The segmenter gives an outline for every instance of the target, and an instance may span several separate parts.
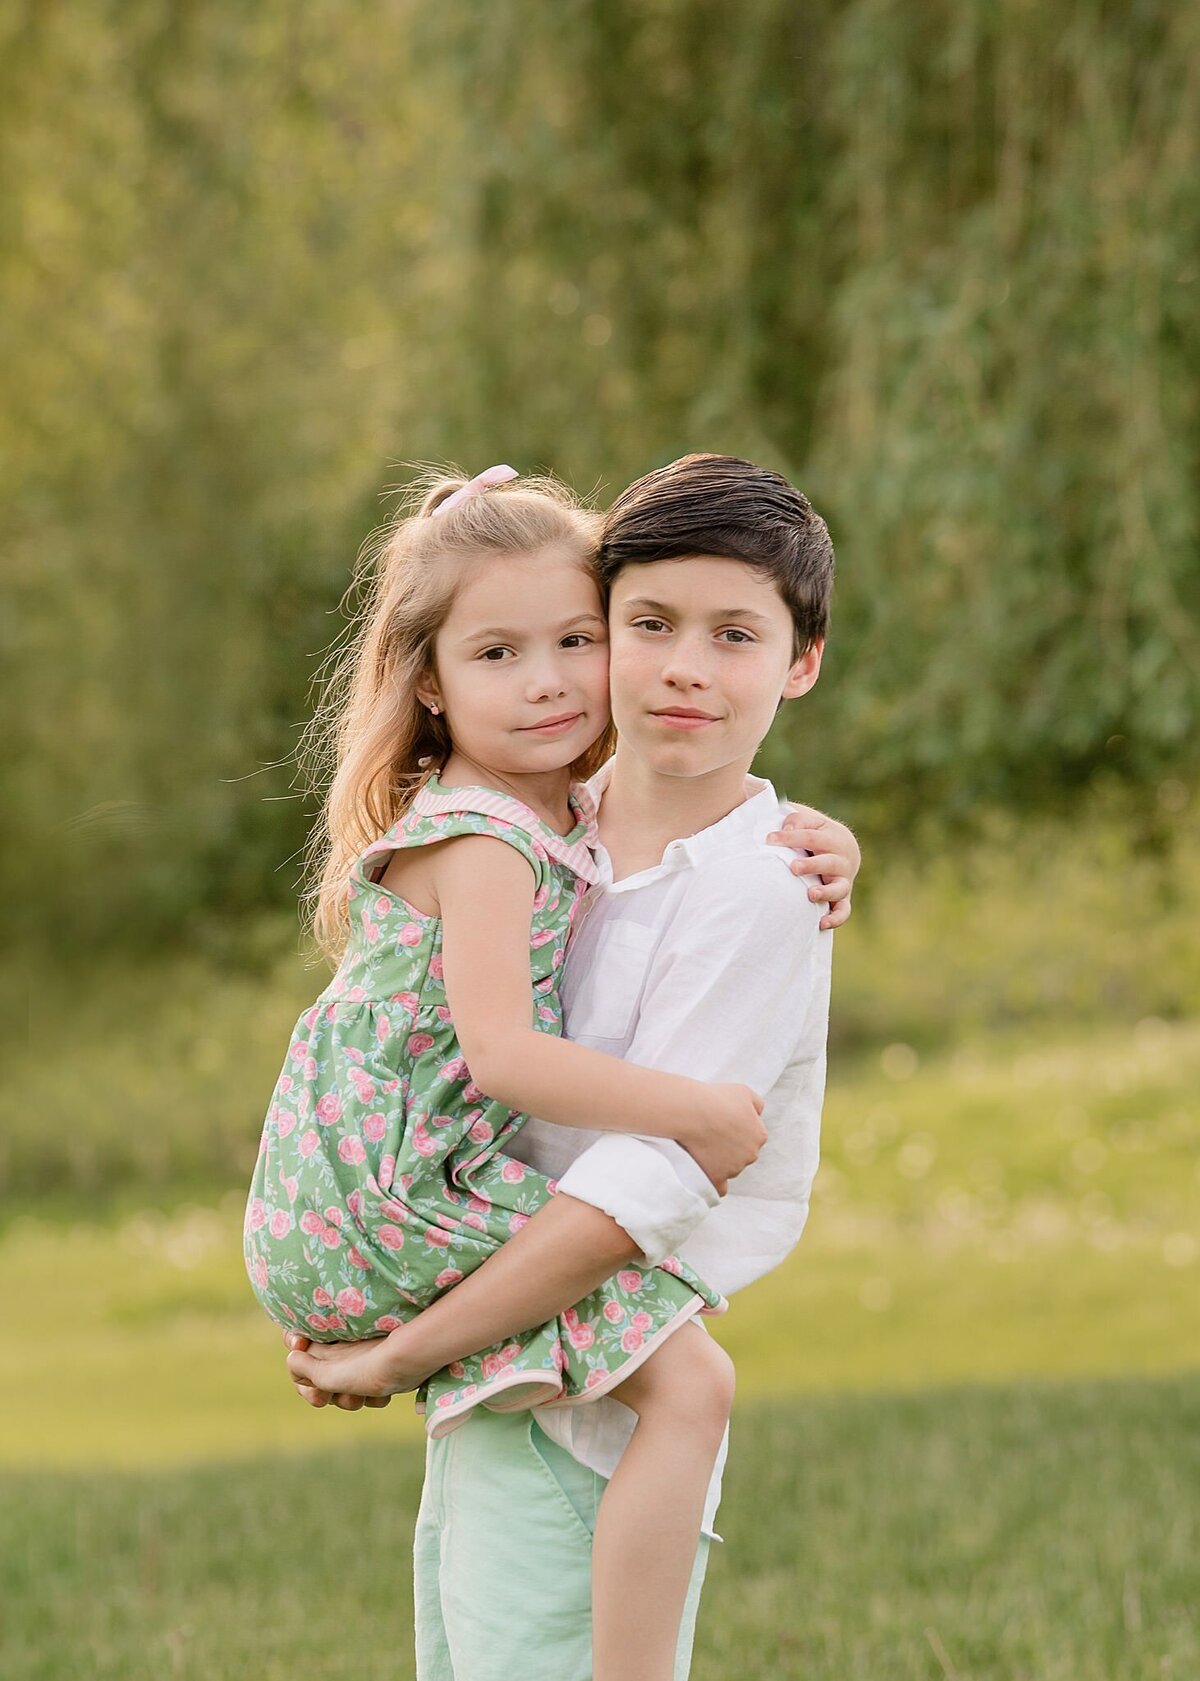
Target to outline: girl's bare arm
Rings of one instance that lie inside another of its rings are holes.
[[[706,1084],[683,1076],[646,1069],[534,1029],[529,964],[529,931],[534,881],[529,865],[517,851],[486,836],[456,837],[436,848],[436,890],[443,927],[444,975],[447,997],[464,1057],[476,1085],[498,1101],[561,1125],[672,1138],[703,1155],[705,1169],[716,1179],[726,1180],[754,1160],[766,1136],[761,1120],[761,1100],[745,1086]]]

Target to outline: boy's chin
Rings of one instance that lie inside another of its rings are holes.
[[[730,767],[735,761],[740,764],[743,758],[747,768],[753,757],[753,751],[741,756],[726,744],[722,746],[688,737],[675,740],[645,740],[632,744],[636,755],[648,769],[657,774],[668,777],[690,779],[711,775]]]

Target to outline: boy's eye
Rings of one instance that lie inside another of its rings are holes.
[[[735,638],[738,643],[749,643],[755,640],[749,633],[735,627],[730,627],[719,634],[725,637]]]
[[[667,629],[665,622],[660,619],[647,617],[633,621],[634,628],[644,629],[653,633]]]

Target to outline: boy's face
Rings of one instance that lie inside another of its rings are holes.
[[[793,618],[768,573],[737,560],[709,555],[625,566],[612,583],[609,603],[611,696],[613,717],[622,741],[652,770],[667,776],[698,777],[738,763],[747,769],[782,700],[803,694],[818,680],[821,644],[795,658]]]

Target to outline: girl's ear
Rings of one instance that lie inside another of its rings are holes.
[[[441,694],[434,673],[426,672],[419,681],[416,687],[416,695],[419,702],[428,709],[432,710],[436,708],[442,710]]]
[[[781,699],[796,698],[808,692],[815,684],[819,676],[824,644],[822,640],[815,643],[793,663],[789,671],[782,690]]]

